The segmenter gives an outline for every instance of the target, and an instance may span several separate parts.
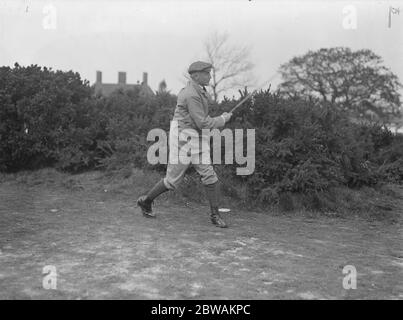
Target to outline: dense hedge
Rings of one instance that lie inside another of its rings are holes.
[[[34,169],[47,166],[52,166],[72,172],[98,167],[111,169],[130,163],[143,168],[147,163],[145,156],[147,147],[146,138],[148,130],[155,127],[167,129],[176,98],[168,93],[162,93],[152,98],[141,97],[140,92],[136,90],[125,92],[118,91],[107,98],[96,96],[88,81],[83,81],[78,73],[57,71],[35,65],[24,67],[15,64],[14,68],[4,67],[0,68],[0,171],[10,172],[25,169]]]
[[[296,98],[292,99],[283,99],[277,94],[273,94],[268,91],[262,91],[254,96],[253,100],[239,110],[230,127],[243,127],[256,128],[256,164],[255,175],[237,178],[247,184],[248,198],[264,201],[278,201],[279,195],[284,192],[300,192],[323,191],[335,186],[344,185],[350,187],[357,187],[376,184],[381,181],[402,181],[402,139],[393,135],[387,128],[375,123],[354,123],[334,105],[323,102]],[[235,102],[226,100],[221,107],[228,111]],[[236,165],[223,170],[234,175]]]
[[[149,167],[146,156],[148,147],[151,143],[146,140],[148,131],[154,128],[169,129],[169,122],[173,112],[176,101],[176,97],[166,93],[159,93],[153,97],[147,97],[141,96],[138,90],[124,92],[117,91],[107,98],[101,98],[103,107],[99,109],[99,115],[105,124],[104,128],[105,132],[105,139],[97,141],[99,147],[103,152],[102,157],[99,161],[99,166],[108,169],[115,169],[127,165],[131,165],[142,168]],[[161,165],[157,167],[161,170]]]
[[[16,64],[14,68],[0,67],[0,171],[6,172],[52,166],[72,172],[95,168],[113,169],[128,165],[144,168],[150,168],[146,158],[146,150],[151,143],[146,141],[148,130],[155,128],[168,129],[177,98],[169,93],[160,93],[151,98],[145,98],[136,90],[124,92],[117,91],[107,98],[96,96],[87,81],[83,81],[78,73],[56,71],[36,66],[22,67]],[[253,175],[241,177],[235,175],[236,165],[217,166],[222,180],[245,186],[248,199],[253,199],[262,203],[277,201],[283,192],[302,193],[326,190],[333,186],[344,185],[350,187],[370,186],[383,181],[403,182],[403,137],[394,135],[386,128],[374,123],[353,123],[335,105],[299,98],[286,99],[268,90],[258,93],[237,111],[229,126],[233,128],[256,128],[256,167]],[[239,101],[226,99],[220,104],[213,107],[213,114],[227,111]],[[164,165],[158,165],[151,168],[164,170]]]
[[[103,139],[98,123],[97,101],[92,98],[92,91],[87,81],[82,81],[78,73],[57,71],[35,65],[24,67],[15,64],[14,68],[0,67],[0,171],[16,171],[29,168],[33,169],[53,165],[74,170],[84,167],[91,167],[96,148],[95,140],[99,137]]]

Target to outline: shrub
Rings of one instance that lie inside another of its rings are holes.
[[[129,165],[140,168],[151,168],[147,161],[146,155],[149,146],[153,143],[146,140],[148,132],[154,128],[169,129],[169,122],[173,112],[176,98],[168,93],[160,93],[153,97],[144,97],[140,95],[138,90],[130,91],[117,91],[107,98],[103,98],[103,108],[100,112],[102,117],[106,122],[106,136],[104,140],[98,140],[98,149],[102,151],[100,166],[108,170],[114,170]],[[165,166],[157,166],[156,168],[160,170]]]
[[[63,168],[76,169],[89,166],[93,160],[94,145],[95,137],[99,133],[96,127],[96,108],[91,97],[92,91],[87,81],[82,81],[78,73],[57,71],[33,65],[26,67],[21,67],[16,63],[13,69],[6,67],[0,67],[0,142],[0,171],[17,171],[23,169],[33,169],[53,165]]]
[[[374,123],[354,123],[334,104],[298,97],[286,98],[266,90],[258,93],[237,110],[230,124],[230,128],[252,128],[256,129],[255,172],[248,176],[236,176],[236,165],[216,166],[226,194],[239,199],[244,204],[278,204],[286,209],[299,202],[311,209],[333,207],[331,193],[339,187],[356,188],[375,185],[381,182],[403,183],[403,136],[394,135],[384,126]],[[177,98],[166,92],[162,92],[153,97],[143,97],[137,89],[129,91],[118,90],[108,97],[95,96],[87,81],[82,81],[78,73],[57,71],[36,66],[21,67],[17,63],[14,68],[0,67],[0,171],[13,171],[51,166],[72,172],[98,167],[113,171],[126,167],[165,171],[165,165],[148,165],[146,154],[149,146],[153,143],[145,140],[150,129],[159,128],[168,131]],[[245,89],[238,100],[225,98],[221,103],[213,105],[212,112],[216,115],[229,110],[249,93]],[[192,196],[201,189],[190,187],[198,180],[189,176],[180,192]]]
[[[319,192],[325,192],[336,186],[358,187],[374,185],[392,175],[399,177],[401,171],[400,162],[393,160],[399,156],[396,152],[395,138],[387,128],[376,124],[359,124],[351,122],[335,105],[309,99],[309,100],[296,97],[287,99],[267,90],[257,94],[236,112],[234,120],[230,126],[234,128],[256,128],[256,154],[255,173],[246,177],[237,177],[238,181],[247,184],[248,198],[263,203],[279,203],[284,195],[300,193],[311,196]],[[221,108],[227,111],[237,103],[237,101],[224,100]],[[225,180],[235,174],[235,165],[225,171]],[[380,159],[384,159],[389,156],[386,167],[379,170]],[[241,92],[244,97],[248,92]]]

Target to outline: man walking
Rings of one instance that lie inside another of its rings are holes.
[[[209,139],[201,135],[202,129],[217,129],[223,127],[233,114],[224,112],[221,116],[215,117],[208,116],[209,105],[212,101],[205,88],[209,84],[211,77],[210,72],[212,68],[212,64],[204,62],[198,61],[193,63],[189,67],[188,72],[191,78],[186,87],[182,89],[178,95],[177,103],[173,119],[170,130],[170,148],[180,148],[189,142],[179,140],[174,136],[173,123],[177,123],[179,132],[186,133],[191,136],[193,132],[198,132],[199,143],[197,148],[191,148],[190,162],[178,161],[171,161],[171,150],[165,178],[161,180],[145,195],[140,197],[137,201],[138,206],[140,207],[144,216],[149,217],[156,217],[152,210],[152,203],[155,198],[166,191],[176,189],[181,182],[189,165],[193,165],[195,169],[201,177],[201,181],[205,188],[211,211],[210,216],[212,223],[217,226],[225,229],[227,225],[220,215],[218,209],[219,204],[218,201],[219,196],[218,179],[210,160],[210,152]]]

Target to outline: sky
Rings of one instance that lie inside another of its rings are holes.
[[[0,0],[0,66],[13,66],[15,61],[22,65],[36,64],[66,71],[71,70],[81,73],[82,78],[94,83],[97,69],[102,71],[102,80],[106,83],[117,83],[118,71],[126,71],[128,84],[141,81],[143,72],[148,72],[148,82],[152,89],[156,90],[160,81],[165,78],[169,91],[176,94],[183,87],[184,81],[183,75],[190,63],[204,58],[203,43],[213,32],[227,32],[232,45],[246,45],[250,47],[256,83],[263,83],[277,72],[279,66],[297,55],[303,55],[309,50],[339,46],[347,46],[354,50],[368,48],[382,57],[385,65],[403,81],[403,1],[299,1],[241,0],[224,1],[212,0],[201,1],[189,0],[135,0],[131,1],[59,0],[50,1],[32,0]],[[356,24],[350,20],[350,28],[346,28],[346,17],[351,18],[352,10],[356,10]],[[388,26],[390,6],[400,10],[391,16],[391,27]],[[278,77],[272,83],[274,87],[282,80]]]

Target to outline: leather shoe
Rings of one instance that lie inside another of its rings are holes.
[[[152,210],[152,202],[147,201],[147,197],[146,196],[142,196],[137,200],[137,204],[141,209],[142,213],[145,217],[154,218],[156,217],[155,213]]]
[[[211,211],[213,211],[210,216],[212,223],[218,227],[223,228],[227,228],[228,226],[222,218],[219,213],[217,208],[215,208]]]

